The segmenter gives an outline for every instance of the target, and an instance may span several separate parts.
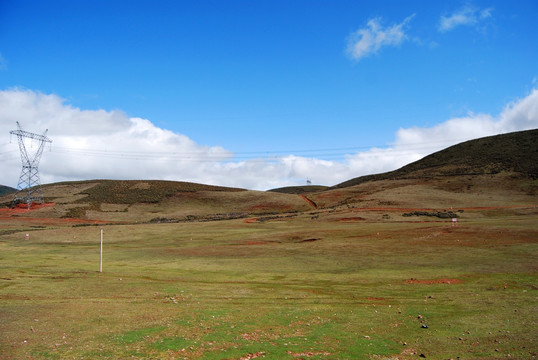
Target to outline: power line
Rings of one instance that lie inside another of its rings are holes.
[[[380,156],[385,152],[390,152],[391,156],[408,156],[417,152],[422,153],[426,150],[447,146],[467,139],[445,139],[441,141],[426,141],[401,145],[396,144],[390,145],[366,145],[350,147],[301,149],[287,150],[263,150],[234,152],[225,150],[221,153],[212,153],[208,151],[151,151],[129,150],[115,150],[91,148],[81,148],[61,146],[55,146],[51,148],[52,153],[71,154],[75,156],[117,159],[139,161],[153,161],[212,162],[224,162],[245,161],[254,162],[279,161],[286,157],[293,156],[331,161],[346,160],[358,156],[365,159]],[[0,153],[0,155],[13,154],[16,150],[9,150]],[[12,156],[3,158],[3,161],[13,160]]]
[[[149,154],[137,153],[123,153],[119,152],[113,153],[102,152],[72,151],[63,151],[62,154],[67,153],[71,153],[76,156],[103,158],[142,161],[160,161],[205,162],[225,162],[244,161],[255,162],[280,161],[290,156],[297,156],[294,154],[285,154],[277,155],[277,154],[253,157],[251,156],[243,156],[220,154],[203,154],[192,155],[177,153],[162,155],[154,153]],[[311,153],[307,156],[303,155],[297,157],[330,161],[343,160],[349,159],[358,155],[344,152],[339,153]],[[409,156],[417,153],[417,149],[409,149],[405,150],[390,150],[390,156]],[[365,152],[357,154],[363,159],[380,157],[388,151],[386,149],[375,152]]]
[[[450,144],[458,140],[444,140],[441,144],[439,141],[431,142],[425,142],[402,145],[397,145],[392,147],[385,145],[368,145],[353,147],[331,148],[306,149],[286,150],[267,150],[234,152],[230,151],[226,153],[213,153],[200,151],[184,152],[156,151],[142,151],[110,150],[83,148],[78,148],[55,146],[53,151],[59,150],[63,153],[71,153],[83,156],[102,157],[139,160],[151,160],[167,158],[176,160],[215,161],[224,161],[232,159],[239,160],[249,160],[258,157],[275,159],[297,154],[301,154],[307,157],[338,158],[342,158],[355,155],[353,152],[357,152],[361,150],[369,150],[369,152],[362,152],[361,156],[376,156],[385,151],[391,151],[393,155],[401,154],[406,155],[413,151],[424,150],[432,147],[432,145]]]

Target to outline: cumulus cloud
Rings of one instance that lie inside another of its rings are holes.
[[[492,16],[491,14],[493,10],[492,8],[483,9],[479,9],[473,6],[467,5],[456,11],[450,15],[446,16],[441,16],[438,27],[439,32],[446,32],[450,31],[459,26],[476,26],[480,22]]]
[[[386,148],[375,148],[346,155],[339,161],[305,157],[291,154],[273,158],[257,158],[239,161],[231,152],[218,146],[207,146],[199,145],[187,136],[157,127],[150,120],[126,116],[122,111],[84,110],[70,106],[60,96],[25,90],[12,89],[0,92],[0,184],[16,186],[20,172],[20,157],[16,139],[9,140],[9,131],[16,128],[15,122],[19,121],[25,130],[38,133],[49,129],[49,135],[53,140],[52,146],[46,147],[39,167],[42,183],[62,181],[106,178],[115,179],[158,179],[184,181],[262,190],[285,186],[305,184],[307,177],[317,184],[334,185],[358,176],[394,170],[434,152],[465,140],[508,132],[538,128],[538,90],[534,89],[529,95],[506,105],[499,115],[471,113],[464,117],[450,119],[428,128],[422,127],[403,128],[396,131],[394,144]],[[35,152],[38,144],[29,142],[28,149]]]
[[[83,110],[70,106],[60,96],[31,91],[14,89],[0,92],[0,140],[0,153],[1,167],[0,184],[15,184],[20,170],[17,164],[19,153],[16,139],[8,133],[16,127],[16,121],[20,122],[24,130],[42,134],[47,128],[53,141],[52,145],[45,148],[40,167],[41,178],[43,182],[66,180],[104,178],[131,179],[143,178],[150,179],[161,179],[187,177],[199,179],[204,175],[196,177],[191,166],[193,162],[219,162],[230,158],[233,154],[217,146],[203,146],[197,144],[186,136],[159,128],[146,119],[129,117],[121,111]],[[27,148],[29,152],[36,149],[38,144],[34,141],[29,141]]]
[[[449,139],[458,139],[462,141],[485,136],[522,130],[526,130],[538,128],[538,90],[534,89],[527,97],[507,104],[499,116],[495,117],[489,114],[475,114],[471,113],[467,116],[448,120],[433,127],[429,128],[416,128],[400,129],[397,134],[397,144],[426,143],[430,141],[436,142],[444,138]]]
[[[377,53],[382,47],[391,46],[397,46],[404,42],[408,37],[404,29],[414,16],[414,14],[404,19],[401,23],[383,28],[380,18],[374,18],[368,21],[367,26],[356,31],[348,36],[346,52],[349,57],[354,60],[359,60],[364,57]]]

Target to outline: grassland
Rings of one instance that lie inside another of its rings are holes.
[[[461,211],[457,227],[449,221],[428,217],[406,218],[398,208],[377,210],[343,207],[227,221],[89,226],[74,226],[58,223],[42,227],[6,220],[1,223],[5,234],[0,236],[0,351],[2,359],[296,359],[413,359],[422,356],[433,359],[510,358],[529,359],[538,353],[536,338],[536,266],[538,234],[536,204],[521,202],[507,207],[486,207]],[[98,273],[100,228],[104,229],[104,272]]]
[[[300,187],[261,192],[184,183],[149,181],[92,181],[44,185],[46,205],[29,210],[0,208],[0,359],[393,359],[535,359],[538,352],[537,309],[538,210],[536,160],[536,131],[530,131],[519,140],[510,134],[503,145],[486,140],[453,148],[396,172],[351,180],[334,188]],[[103,273],[99,272],[100,229],[104,234]],[[11,204],[11,196],[3,196],[0,203]],[[478,160],[467,154],[481,154]]]

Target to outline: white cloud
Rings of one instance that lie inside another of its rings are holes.
[[[368,21],[367,26],[356,31],[348,36],[346,52],[349,57],[354,60],[359,60],[364,57],[377,53],[382,47],[391,46],[397,46],[404,42],[408,37],[404,30],[404,28],[411,20],[414,16],[414,14],[403,20],[400,24],[396,24],[389,27],[383,28],[380,18],[374,18]]]
[[[15,137],[10,144],[9,131],[15,129],[17,120],[28,131],[39,133],[49,129],[48,135],[53,139],[52,148],[46,147],[39,167],[42,183],[62,181],[105,178],[118,179],[159,179],[185,181],[262,190],[284,186],[305,184],[308,177],[316,184],[333,185],[358,176],[394,170],[429,154],[465,140],[507,132],[538,128],[538,90],[534,89],[528,96],[506,105],[503,111],[496,116],[489,114],[470,114],[465,117],[453,118],[429,128],[417,127],[400,129],[395,133],[396,140],[390,148],[375,148],[346,155],[342,161],[326,160],[290,155],[274,158],[262,158],[237,161],[231,152],[217,146],[204,146],[197,144],[187,136],[159,128],[148,120],[139,118],[130,118],[120,111],[91,111],[78,109],[67,104],[58,95],[49,95],[27,90],[0,90],[0,184],[13,186],[17,183],[21,168],[19,151]],[[37,150],[35,142],[30,150]]]
[[[522,130],[526,130],[538,128],[538,90],[534,89],[527,97],[511,103],[507,105],[498,117],[494,117],[488,114],[474,114],[472,113],[465,117],[451,119],[430,128],[416,128],[400,129],[397,134],[397,145],[417,143],[416,144],[441,141],[444,139],[455,139],[462,141],[492,135]]]
[[[491,14],[493,10],[492,8],[483,9],[481,10],[475,7],[467,5],[458,10],[452,14],[448,16],[441,16],[438,28],[439,32],[446,32],[450,31],[459,26],[472,26],[476,25],[481,21],[486,19],[492,16]]]
[[[149,179],[193,177],[196,171],[192,169],[192,162],[221,161],[231,158],[232,154],[220,147],[200,146],[186,136],[159,128],[146,119],[130,118],[120,111],[83,110],[67,105],[61,97],[24,90],[15,90],[0,91],[0,145],[0,159],[1,163],[0,184],[16,184],[20,170],[19,151],[15,137],[8,134],[10,130],[16,129],[16,121],[19,121],[24,130],[42,134],[47,128],[53,141],[50,153],[46,148],[39,168],[42,182],[50,182],[62,180],[105,178],[145,178]],[[29,151],[35,150],[37,146],[35,141],[28,144]]]
[[[321,165],[316,163],[318,159],[310,159],[298,157],[288,157],[287,167],[296,170],[293,174],[296,178],[305,179],[310,176],[315,183],[333,185],[359,176],[390,171],[422,158],[432,153],[464,141],[497,134],[538,128],[538,89],[534,89],[528,96],[508,104],[498,116],[487,114],[470,114],[465,117],[450,119],[435,126],[427,128],[421,127],[403,128],[396,131],[396,140],[391,147],[382,149],[376,148],[347,155],[345,162],[326,162]]]

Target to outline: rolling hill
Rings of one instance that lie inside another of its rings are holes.
[[[131,223],[148,222],[158,223],[165,222],[200,221],[219,220],[312,212],[322,212],[327,210],[352,211],[363,209],[440,208],[512,205],[534,203],[538,187],[538,129],[488,137],[465,142],[432,154],[422,159],[391,172],[355,178],[332,187],[314,186],[290,187],[265,191],[253,191],[242,189],[171,181],[117,180],[98,180],[67,182],[43,185],[45,201],[54,204],[19,216],[39,216],[45,218],[71,218]],[[0,203],[7,208],[11,203],[11,195],[0,196]]]
[[[343,188],[360,184],[367,181],[429,178],[433,177],[450,176],[497,174],[501,172],[512,172],[536,179],[538,174],[538,129],[523,131],[481,138],[464,142],[434,153],[394,171],[373,175],[364,176],[352,179],[335,186],[335,188]]]
[[[17,191],[15,190],[17,189],[6,186],[0,185],[0,196],[11,193]]]

